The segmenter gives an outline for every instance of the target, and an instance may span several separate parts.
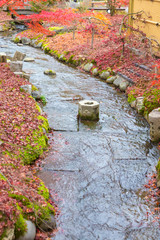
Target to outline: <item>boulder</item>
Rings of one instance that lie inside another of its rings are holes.
[[[30,57],[26,57],[25,59],[24,57],[24,62],[34,62],[36,60],[34,58]]]
[[[160,108],[156,108],[158,109],[155,109],[149,113],[149,117],[150,131],[150,137],[152,141],[159,141],[160,139]]]
[[[16,51],[14,55],[12,60],[15,61],[23,61],[26,55],[27,54],[22,53],[18,51]]]
[[[96,68],[95,67],[92,71],[93,76],[98,76],[99,72],[98,74],[98,69]]]
[[[121,86],[120,85],[124,80],[122,77],[118,76],[114,81],[113,84],[117,87]]]
[[[41,95],[40,91],[36,90],[37,91],[32,91],[32,97],[36,99],[36,100],[40,100],[41,99]]]
[[[7,57],[6,53],[2,52],[0,52],[0,62],[2,63],[3,62],[7,62]]]
[[[21,61],[11,61],[10,64],[10,70],[13,72],[22,72],[23,62]]]
[[[32,42],[31,41],[30,39],[26,37],[22,37],[21,40],[22,44],[27,45],[28,45]]]
[[[93,64],[91,63],[86,63],[88,64],[84,65],[84,69],[86,72],[90,72],[91,68],[92,70]]]
[[[144,97],[137,97],[136,100],[136,109],[139,114],[142,110],[144,106],[143,101],[144,103]]]
[[[119,87],[122,92],[125,92],[129,84],[129,82],[125,80],[121,82],[119,86]]]
[[[3,240],[14,240],[15,239],[14,228],[13,228],[6,230],[5,237],[4,236]]]
[[[104,72],[101,72],[99,76],[100,76],[101,79],[105,80],[110,76],[110,72],[106,71],[102,71]]]
[[[116,79],[118,77],[115,76],[111,76],[113,77],[108,77],[106,81],[107,83],[112,84],[113,84],[113,83]]]
[[[20,90],[28,93],[31,95],[32,86],[30,85],[22,85],[21,87],[20,85]]]
[[[54,75],[55,77],[56,73],[56,72],[52,70],[48,70],[50,69],[44,71],[45,76],[46,75],[52,75],[53,76]]]
[[[50,215],[50,219],[48,220],[44,220],[40,225],[40,229],[41,229],[46,232],[47,231],[53,231],[51,230],[56,229],[56,223],[55,216],[54,215]]]
[[[36,235],[36,228],[35,224],[28,220],[26,220],[27,228],[27,230],[22,237],[21,235],[17,240],[34,240]]]

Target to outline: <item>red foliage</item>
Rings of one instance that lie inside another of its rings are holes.
[[[46,206],[46,202],[42,196],[38,192],[41,180],[34,175],[32,167],[23,165],[19,156],[19,149],[24,148],[28,143],[25,139],[30,139],[32,145],[34,145],[30,135],[34,130],[39,129],[39,125],[41,124],[41,120],[36,119],[39,113],[36,108],[34,99],[30,98],[28,93],[22,92],[20,90],[20,86],[29,83],[25,80],[14,75],[5,64],[0,64],[0,73],[1,71],[0,81],[0,138],[3,142],[0,146],[0,194],[0,236],[1,236],[5,228],[13,226],[17,219],[20,212],[17,208],[17,204],[21,207],[26,218],[36,222],[35,211],[33,207],[28,208],[27,206],[23,205],[21,201],[11,198],[10,194],[14,194],[27,197],[32,203],[36,203],[40,206]],[[47,239],[47,234],[41,233],[41,238],[36,239]],[[11,157],[10,153],[14,153],[17,157]],[[4,176],[7,180],[3,180]],[[10,156],[7,155],[8,151]],[[36,214],[39,214],[38,210]],[[4,221],[1,221],[2,217]]]

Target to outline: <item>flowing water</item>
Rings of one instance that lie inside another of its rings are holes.
[[[35,57],[35,63],[24,63],[24,71],[31,73],[31,82],[42,91],[48,102],[44,109],[48,116],[50,127],[56,130],[53,135],[50,135],[50,142],[52,142],[52,148],[43,165],[42,171],[38,174],[50,189],[53,197],[57,196],[56,201],[61,212],[57,220],[58,226],[58,233],[51,239],[58,240],[151,240],[160,239],[160,231],[158,225],[152,222],[152,217],[146,217],[153,202],[146,202],[144,198],[146,194],[144,185],[147,181],[147,175],[153,171],[158,160],[159,153],[155,146],[149,141],[149,128],[148,123],[129,106],[125,95],[116,91],[113,87],[108,85],[104,82],[58,62],[53,57],[46,55],[40,50],[25,46],[20,47],[11,42],[6,36],[0,39],[1,52],[5,52],[12,56],[16,50],[26,53],[28,57]],[[78,105],[79,99],[91,99],[100,102],[100,118],[99,122],[90,123],[77,121]],[[47,76],[42,73],[48,68],[56,71],[56,77]]]

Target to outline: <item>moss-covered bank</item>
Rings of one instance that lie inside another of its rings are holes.
[[[1,91],[0,98],[0,154],[1,158],[0,163],[0,186],[1,192],[0,199],[1,203],[0,210],[0,239],[2,240],[6,235],[9,228],[14,229],[16,239],[26,231],[26,225],[25,220],[29,220],[35,223],[38,228],[42,221],[50,219],[50,214],[55,214],[55,211],[49,198],[49,192],[42,181],[36,177],[34,167],[29,166],[48,148],[48,140],[45,133],[49,131],[49,126],[47,118],[41,111],[35,100],[27,93],[20,91],[20,86],[28,84],[28,81],[15,75],[11,72],[6,64],[0,64],[0,70],[1,74],[0,79],[0,87]],[[46,239],[47,235],[44,234],[44,238],[40,239]]]

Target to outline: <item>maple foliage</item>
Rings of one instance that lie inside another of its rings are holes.
[[[48,195],[48,191],[44,186],[41,180],[35,176],[36,172],[33,167],[29,166],[23,164],[22,149],[27,149],[29,144],[33,149],[36,147],[32,133],[37,131],[39,132],[39,128],[42,123],[42,119],[38,119],[39,114],[39,110],[37,109],[35,100],[29,97],[29,94],[20,91],[20,86],[28,84],[28,81],[13,74],[5,64],[0,64],[0,70],[1,74],[0,79],[0,109],[1,113],[0,118],[0,136],[1,141],[0,150],[0,159],[1,157],[0,166],[0,202],[1,200],[0,209],[0,236],[2,236],[5,230],[14,226],[21,215],[26,219],[29,219],[37,224],[41,219],[45,213],[45,211],[54,213],[53,203],[45,195],[49,196]],[[38,239],[46,239],[48,235],[47,233],[38,232]],[[29,151],[32,157],[33,154],[32,148]],[[21,231],[18,227],[15,231]],[[43,191],[46,192],[44,196]],[[41,133],[40,133],[39,137],[41,137]]]

